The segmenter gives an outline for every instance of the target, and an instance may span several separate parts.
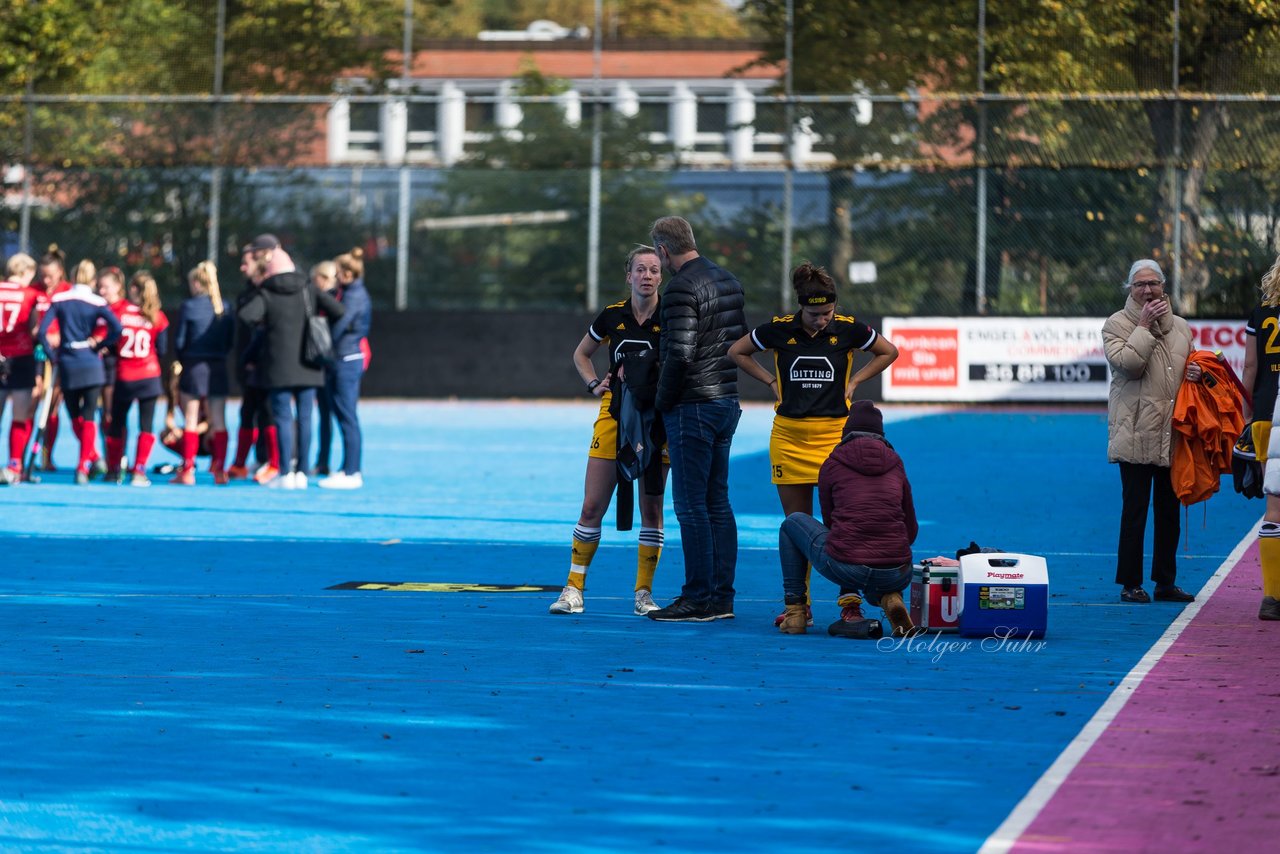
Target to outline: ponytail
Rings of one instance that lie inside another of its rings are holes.
[[[139,307],[141,313],[148,322],[154,324],[161,308],[161,303],[155,279],[148,273],[144,271],[139,271],[130,279],[129,290],[134,293],[136,303]]]

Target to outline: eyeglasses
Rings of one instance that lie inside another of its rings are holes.
[[[1142,281],[1135,281],[1131,283],[1131,289],[1148,288],[1160,289],[1163,288],[1164,283],[1157,280],[1146,280]]]

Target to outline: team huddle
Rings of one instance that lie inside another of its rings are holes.
[[[52,452],[60,430],[59,405],[64,405],[79,452],[73,480],[79,485],[97,479],[149,487],[148,464],[157,440],[176,455],[170,484],[195,485],[197,457],[210,457],[208,471],[216,485],[250,479],[273,488],[304,488],[308,472],[321,475],[320,487],[352,490],[361,486],[361,434],[356,410],[360,380],[369,362],[370,301],[362,283],[363,267],[359,249],[316,265],[308,282],[273,236],[264,234],[243,248],[240,268],[247,284],[232,308],[223,302],[215,264],[202,262],[187,275],[190,292],[172,323],[163,310],[156,281],[146,270],[128,277],[116,266],[97,269],[91,261],[78,262],[67,281],[64,255],[54,247],[38,261],[23,252],[8,258],[0,288],[0,415],[11,405],[8,456],[0,475],[5,485],[37,481],[39,472],[54,471]],[[232,365],[243,395],[234,459],[228,460],[230,443],[225,414]],[[309,358],[302,345],[310,321],[321,317],[326,326],[326,350]],[[320,402],[320,452],[314,468],[308,468],[312,410]],[[342,437],[343,468],[331,473],[328,464],[335,417]],[[168,402],[161,434],[156,433],[156,407],[162,395]],[[126,425],[136,404],[137,434],[131,449]],[[172,349],[174,357],[166,384],[162,360]],[[294,422],[306,430],[294,446]]]

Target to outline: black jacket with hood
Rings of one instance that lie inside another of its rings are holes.
[[[262,386],[269,389],[323,386],[323,370],[306,365],[302,359],[307,311],[305,288],[310,294],[313,309],[322,313],[332,320],[342,316],[345,310],[339,301],[311,286],[306,276],[296,271],[275,275],[265,280],[254,295],[250,296],[238,309],[238,317],[248,325],[263,324],[262,341],[257,363]]]
[[[737,396],[738,366],[728,354],[730,346],[747,333],[744,310],[745,300],[742,286],[732,274],[699,255],[686,262],[666,285],[661,302],[660,369],[655,406],[660,411],[668,411],[680,403],[693,403]]]

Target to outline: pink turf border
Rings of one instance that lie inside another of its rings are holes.
[[[1257,545],[1252,533],[1242,543],[1233,565],[1225,564],[1203,593],[1207,597],[1145,674],[1105,728],[1039,809],[1024,802],[982,850],[1023,852],[1269,850],[1280,842],[1280,624],[1256,620],[1261,595]]]

